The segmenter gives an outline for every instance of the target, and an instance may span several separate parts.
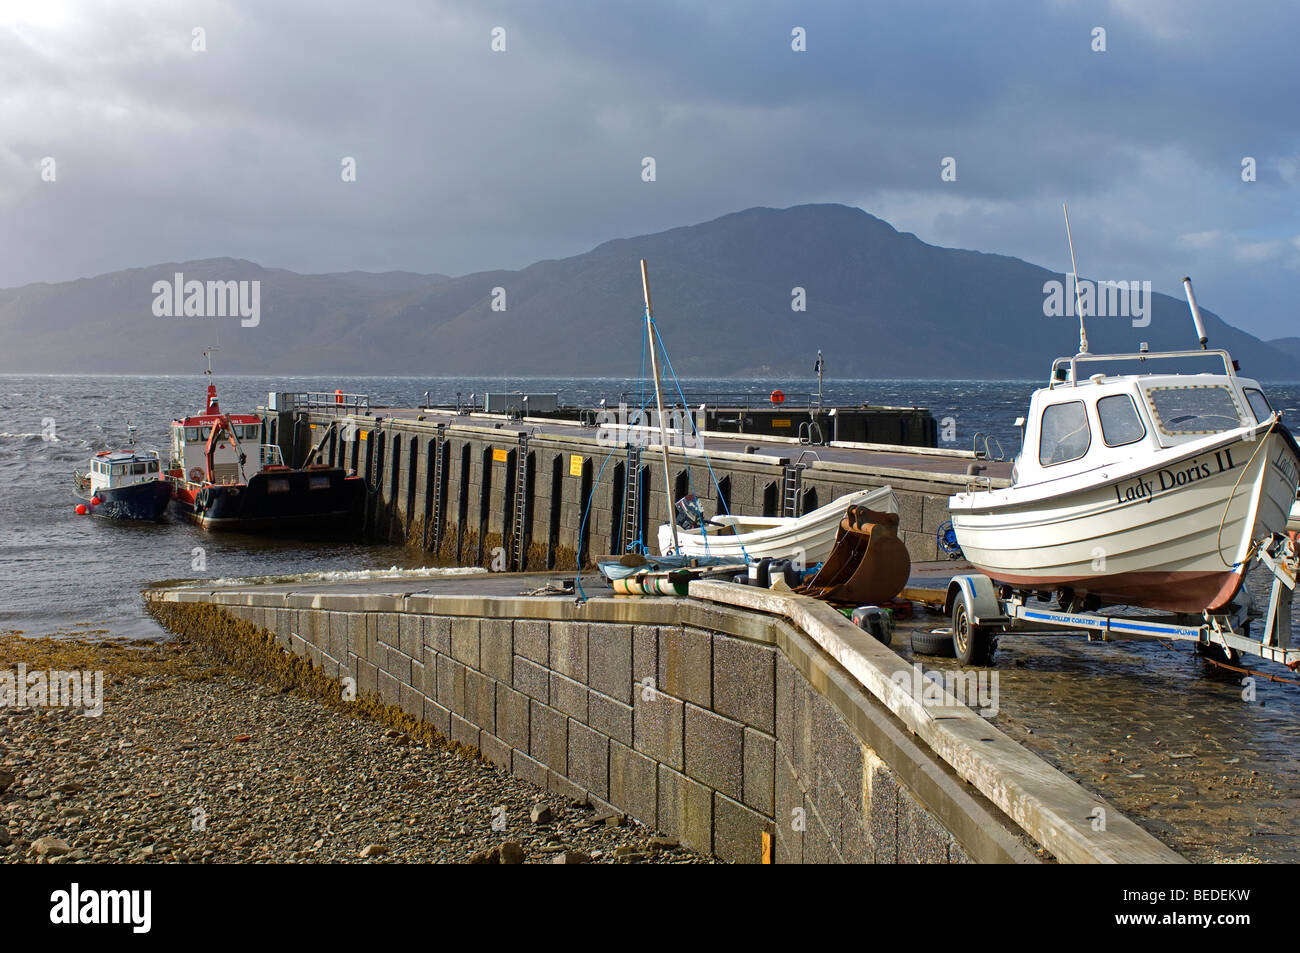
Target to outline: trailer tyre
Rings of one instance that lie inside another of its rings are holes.
[[[975,625],[971,619],[964,599],[958,597],[954,602],[952,613],[952,633],[951,640],[955,657],[964,665],[985,666],[992,664],[997,642],[995,632],[987,627]]]
[[[953,639],[950,633],[945,631],[935,632],[926,632],[916,631],[911,634],[910,639],[911,648],[914,654],[942,657],[952,657],[954,653]]]

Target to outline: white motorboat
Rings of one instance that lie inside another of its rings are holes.
[[[1258,382],[1241,376],[1227,351],[1208,350],[1189,280],[1186,288],[1201,340],[1201,350],[1105,355],[1082,353],[1055,361],[1049,386],[1035,391],[1024,423],[1023,444],[1007,488],[968,489],[949,500],[953,527],[966,559],[996,582],[1021,590],[1066,591],[1095,603],[1116,603],[1191,614],[1221,609],[1236,596],[1256,541],[1287,530],[1300,473],[1300,447],[1270,405]],[[1216,362],[1211,373],[1154,372],[1150,365],[1209,358]],[[1086,375],[1091,363],[1138,362],[1139,373]]]
[[[725,515],[715,517],[697,529],[676,528],[680,555],[728,557],[743,561],[770,557],[775,559],[796,558],[806,567],[824,561],[834,546],[837,530],[849,506],[855,505],[890,513],[898,513],[898,503],[891,487],[886,486],[871,490],[864,490],[843,496],[800,517],[768,517]],[[666,523],[658,528],[658,542],[661,555],[673,555],[673,527]]]

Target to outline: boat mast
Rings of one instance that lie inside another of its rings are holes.
[[[680,552],[678,540],[677,528],[672,503],[672,484],[670,473],[666,432],[662,399],[660,374],[657,361],[647,263],[643,258],[640,263],[643,282],[647,335],[651,362],[654,378],[656,402],[658,414],[664,475],[664,488],[668,511],[668,521],[672,531],[673,546],[674,552]]]
[[[1084,317],[1082,312],[1079,288],[1079,276],[1077,268],[1068,218],[1068,209],[1063,202],[1063,207],[1071,260],[1072,271],[1074,278],[1076,309],[1079,318],[1080,330],[1079,354],[1089,354]]]

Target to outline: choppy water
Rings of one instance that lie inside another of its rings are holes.
[[[204,382],[200,376],[138,377],[24,376],[0,375],[0,629],[36,634],[100,630],[119,636],[150,637],[162,632],[144,613],[139,591],[151,582],[179,578],[227,578],[319,572],[330,573],[420,567],[419,557],[397,547],[358,542],[277,540],[254,536],[206,533],[186,523],[118,524],[75,515],[70,476],[95,452],[123,444],[127,420],[135,423],[141,445],[164,447],[170,420],[181,412],[196,412],[202,405]],[[456,395],[494,391],[558,392],[563,403],[617,402],[622,391],[638,392],[639,384],[620,379],[382,378],[217,378],[222,406],[229,412],[249,412],[265,401],[269,390],[368,392],[374,405],[415,406],[427,390],[433,403],[455,403]],[[1024,411],[1035,382],[827,381],[823,395],[828,404],[880,403],[930,408],[936,418],[953,417],[957,431],[955,446],[968,447],[976,430],[996,434],[1009,454],[1019,448],[1012,421]],[[815,390],[815,380],[683,380],[686,393],[716,392],[766,394],[778,386],[791,395]],[[1300,424],[1300,386],[1270,387],[1275,406],[1287,407],[1289,425]],[[204,566],[196,569],[196,548],[201,548]]]

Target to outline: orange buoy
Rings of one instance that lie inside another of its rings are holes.
[[[91,505],[96,506],[102,504],[102,499],[96,495],[90,499]]]
[[[76,515],[87,515],[88,510],[85,504],[78,503],[75,508]]]
[[[770,398],[772,405],[779,405],[783,403],[785,399],[784,393],[779,388],[772,391]]]

